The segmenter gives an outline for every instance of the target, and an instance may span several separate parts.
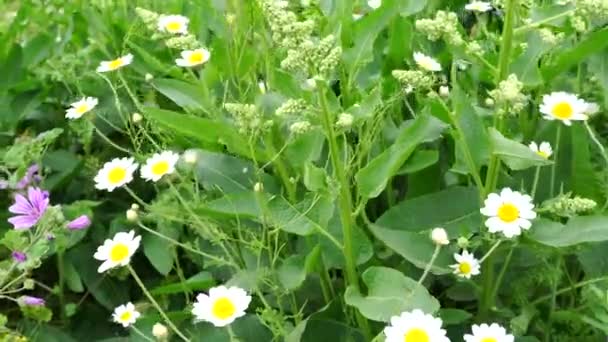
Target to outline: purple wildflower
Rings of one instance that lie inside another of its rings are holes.
[[[87,228],[90,226],[91,222],[88,216],[86,215],[82,215],[77,218],[71,221],[67,224],[67,228],[71,230],[79,230]]]
[[[12,257],[15,262],[20,263],[25,262],[27,259],[27,257],[25,253],[18,251],[13,251],[12,253]]]
[[[21,302],[26,305],[33,306],[44,306],[45,304],[45,300],[41,298],[32,296],[22,296],[21,298]]]
[[[15,203],[8,208],[10,212],[18,215],[8,219],[8,222],[14,225],[14,229],[20,230],[21,229],[28,229],[35,225],[43,215],[48,207],[49,201],[48,194],[38,188],[30,187],[28,190],[27,198],[20,194],[15,194]]]
[[[18,181],[18,182],[15,187],[17,189],[24,189],[30,185],[32,183],[38,182],[42,179],[41,178],[38,174],[39,170],[39,168],[38,164],[33,164],[27,169],[26,173],[22,179]]]

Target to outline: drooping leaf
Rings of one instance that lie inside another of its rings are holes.
[[[521,170],[536,166],[550,165],[552,162],[542,157],[533,151],[527,146],[515,141],[506,138],[494,128],[490,128],[489,133],[492,144],[492,153],[498,156],[511,170]]]
[[[209,109],[203,101],[207,97],[200,84],[196,84],[174,79],[164,79],[154,79],[151,83],[154,88],[177,104],[179,106],[187,110],[200,110]]]
[[[556,247],[564,247],[571,246],[587,242],[599,242],[608,240],[608,216],[582,216],[571,218],[565,225],[560,223],[544,219],[538,219],[534,221],[529,233],[529,237],[533,240],[545,245]]]
[[[183,282],[179,282],[163,285],[150,289],[150,293],[153,295],[164,295],[177,293],[181,293],[185,291],[199,291],[206,290],[216,284],[212,276],[209,272],[203,271],[187,279]]]
[[[392,316],[396,316],[403,312],[419,309],[427,313],[435,313],[439,308],[439,302],[429,294],[425,287],[419,284],[414,280],[405,276],[400,272],[390,268],[373,266],[367,269],[362,275],[362,279],[368,291],[366,296],[356,290],[352,285],[348,287],[345,293],[345,300],[348,305],[355,306],[366,318],[377,321],[388,322]]]

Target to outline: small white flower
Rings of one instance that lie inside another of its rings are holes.
[[[442,69],[440,64],[434,59],[424,54],[419,52],[415,52],[413,56],[416,63],[419,67],[425,70],[430,71],[441,71]]]
[[[261,79],[258,83],[258,87],[260,91],[261,94],[265,94],[267,92],[267,88],[265,82],[262,80]]]
[[[474,1],[464,6],[465,10],[479,12],[486,12],[492,10],[492,6],[490,3],[481,1]]]
[[[463,250],[461,254],[455,253],[453,256],[457,263],[449,266],[454,269],[453,273],[460,277],[470,279],[472,276],[480,274],[480,264],[478,259],[476,259],[474,255],[465,250]]]
[[[172,174],[175,170],[175,165],[179,159],[179,155],[171,151],[164,151],[160,153],[155,153],[152,157],[148,158],[145,164],[141,168],[140,172],[142,178],[148,181],[156,182],[164,176],[168,174]]]
[[[132,256],[139,247],[141,238],[141,236],[135,236],[135,232],[132,230],[129,232],[119,232],[111,239],[106,239],[103,245],[99,246],[94,256],[94,258],[103,262],[98,269],[98,273],[102,273],[109,269],[119,266],[124,266],[128,265]]]
[[[127,220],[132,222],[137,221],[138,217],[138,213],[137,210],[132,209],[128,209],[126,212],[126,216]]]
[[[134,158],[116,158],[108,162],[106,162],[98,172],[94,179],[96,188],[100,190],[105,190],[112,192],[113,190],[126,184],[133,180],[133,174],[138,167],[138,164],[134,162]]]
[[[79,118],[96,107],[98,103],[98,99],[93,97],[83,97],[82,99],[69,105],[71,106],[66,112],[65,117],[69,119],[77,119]]]
[[[495,323],[488,326],[486,323],[479,325],[472,325],[472,334],[465,334],[464,337],[465,342],[514,342],[514,336],[510,334],[507,334],[506,329]]]
[[[512,190],[508,188],[504,188],[499,194],[493,193],[488,195],[484,203],[484,207],[480,209],[481,214],[489,217],[484,223],[491,233],[502,232],[508,239],[520,235],[522,230],[528,230],[532,225],[530,221],[536,217],[531,197]]]
[[[542,97],[543,102],[540,106],[540,111],[545,119],[550,120],[559,120],[567,125],[571,125],[571,121],[582,120],[587,120],[588,116],[585,113],[589,106],[588,103],[581,99],[576,95],[564,92],[554,92]]]
[[[370,8],[374,9],[378,9],[382,4],[382,0],[368,0],[367,3]]]
[[[158,31],[165,32],[173,34],[187,34],[188,30],[189,18],[179,15],[161,15],[158,20]]]
[[[436,318],[418,309],[408,312],[404,312],[397,316],[390,317],[390,325],[384,328],[384,333],[386,337],[386,342],[422,341],[427,342],[448,342],[450,341],[446,334],[446,330],[441,328],[443,322],[440,318]]]
[[[200,48],[195,50],[186,50],[181,52],[181,57],[175,60],[177,66],[184,67],[191,67],[201,65],[207,62],[210,58],[210,52],[204,48]]]
[[[551,156],[553,152],[550,143],[546,142],[541,142],[540,145],[537,145],[536,142],[532,142],[529,144],[529,148],[540,156],[546,159],[547,159]]]
[[[440,86],[439,91],[439,95],[443,97],[448,97],[450,93],[450,90],[448,86]]]
[[[135,323],[139,316],[140,318],[140,313],[135,309],[134,305],[130,302],[126,303],[115,308],[112,315],[113,321],[121,325],[126,328]]]
[[[443,228],[437,227],[439,228],[434,228],[431,232],[431,238],[433,242],[437,245],[447,245],[449,244],[449,240],[448,235],[445,229]]]
[[[235,321],[236,319],[245,315],[245,311],[248,307],[251,301],[251,297],[242,289],[237,287],[226,288],[225,286],[210,288],[208,295],[204,294],[199,294],[196,301],[193,306],[192,312],[196,319],[206,321],[211,323],[215,326],[220,327],[228,325]]]
[[[131,54],[127,54],[111,61],[102,61],[96,70],[96,71],[101,73],[103,72],[114,71],[118,69],[128,65],[132,63],[133,59],[133,55]]]
[[[194,164],[196,163],[198,159],[198,155],[196,150],[188,150],[183,153],[182,157],[185,162],[189,164]]]

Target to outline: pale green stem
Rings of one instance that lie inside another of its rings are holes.
[[[603,158],[607,165],[608,167],[608,155],[605,148],[604,147],[598,139],[592,128],[590,126],[587,121],[584,121],[584,124],[590,137],[594,143],[598,148],[600,151]]]
[[[608,276],[603,276],[605,277],[601,277],[588,280],[580,282],[571,286],[555,291],[555,292],[545,296],[539,298],[531,302],[531,305],[536,305],[546,300],[547,300],[551,299],[554,295],[556,296],[566,292],[574,290],[581,287],[603,281],[608,281]]]
[[[154,342],[155,340],[147,336],[140,330],[133,325],[131,325],[131,329],[138,335],[147,341]]]
[[[559,147],[561,135],[561,130],[562,124],[558,122],[558,126],[557,128],[555,144],[554,153],[554,158],[553,156],[554,162],[552,166],[550,182],[550,197],[554,196],[555,183],[556,175],[556,171],[558,160]]]
[[[479,262],[482,263],[496,250],[503,241],[504,240],[498,240],[488,251],[480,260]]]
[[[141,289],[144,294],[156,309],[167,324],[182,340],[186,341],[190,341],[175,325],[168,317],[164,311],[149,292],[131,265],[128,264],[127,267],[135,281]]]
[[[564,17],[568,16],[573,13],[576,9],[573,9],[566,11],[550,17],[531,23],[528,24],[515,29],[514,34],[518,35],[524,33],[529,30],[537,28],[554,20]]]
[[[537,166],[535,172],[535,174],[531,191],[531,196],[534,200],[536,192],[538,183],[539,181],[541,166]]]
[[[442,246],[440,244],[436,244],[436,246],[431,258],[429,262],[425,268],[422,274],[417,283],[419,285],[421,285],[424,281],[428,275],[435,261],[438,256]]]

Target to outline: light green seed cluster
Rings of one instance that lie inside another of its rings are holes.
[[[556,34],[548,28],[543,28],[538,31],[541,38],[543,42],[552,46],[556,46],[558,44],[564,39],[565,35],[563,32]]]
[[[516,75],[512,74],[505,80],[501,81],[496,89],[490,91],[489,95],[494,101],[497,107],[508,108],[511,113],[520,113],[525,107],[528,101],[526,96],[522,92],[524,86],[522,82],[519,81]]]
[[[461,34],[458,29],[459,25],[457,14],[453,12],[437,11],[435,18],[431,19],[426,18],[418,20],[415,22],[416,29],[426,35],[429,40],[434,41],[441,39],[445,40],[449,45],[460,46],[464,44],[464,41]]]
[[[165,45],[170,48],[182,50],[192,50],[200,48],[202,46],[201,44],[194,35],[188,34],[189,35],[172,37],[166,40],[165,41]]]
[[[396,78],[403,87],[407,89],[430,89],[434,85],[435,81],[431,74],[418,70],[392,70],[392,76]]]
[[[255,105],[251,104],[231,103],[225,103],[224,108],[231,114],[240,133],[244,134],[255,135],[268,129],[272,124],[272,120],[265,120],[262,112],[257,109]]]
[[[193,50],[202,47],[202,45],[194,35],[190,34],[175,36],[165,33],[159,32],[157,27],[159,19],[161,15],[155,12],[147,10],[143,8],[138,7],[134,10],[138,16],[143,22],[147,29],[153,32],[151,39],[164,39],[166,46],[173,49],[186,50]]]
[[[467,42],[465,50],[468,55],[474,56],[478,56],[483,55],[483,49],[481,45],[477,42],[475,41],[473,41],[468,43]]]
[[[608,0],[571,0],[571,3],[574,3],[576,7],[576,13],[580,16],[589,20],[592,20],[596,19],[601,21],[608,20]]]
[[[312,127],[312,125],[307,121],[297,121],[290,125],[289,129],[292,134],[299,135],[308,132]]]
[[[584,198],[578,196],[572,197],[570,193],[566,193],[559,196],[546,202],[543,206],[549,212],[555,215],[562,217],[573,217],[579,214],[587,212],[593,210],[597,206],[596,202],[590,199]]]
[[[277,116],[284,117],[295,115],[298,115],[305,111],[307,108],[306,102],[302,99],[289,99],[283,103],[280,107],[276,109],[275,113]]]
[[[311,20],[299,21],[295,13],[288,10],[286,1],[260,0],[260,4],[271,29],[273,42],[287,52],[287,56],[281,63],[281,68],[308,78],[312,75],[326,76],[330,75],[340,62],[340,57],[342,53],[341,47],[336,46],[336,39],[332,34],[322,39],[318,39],[312,35],[315,27],[315,22]]]

